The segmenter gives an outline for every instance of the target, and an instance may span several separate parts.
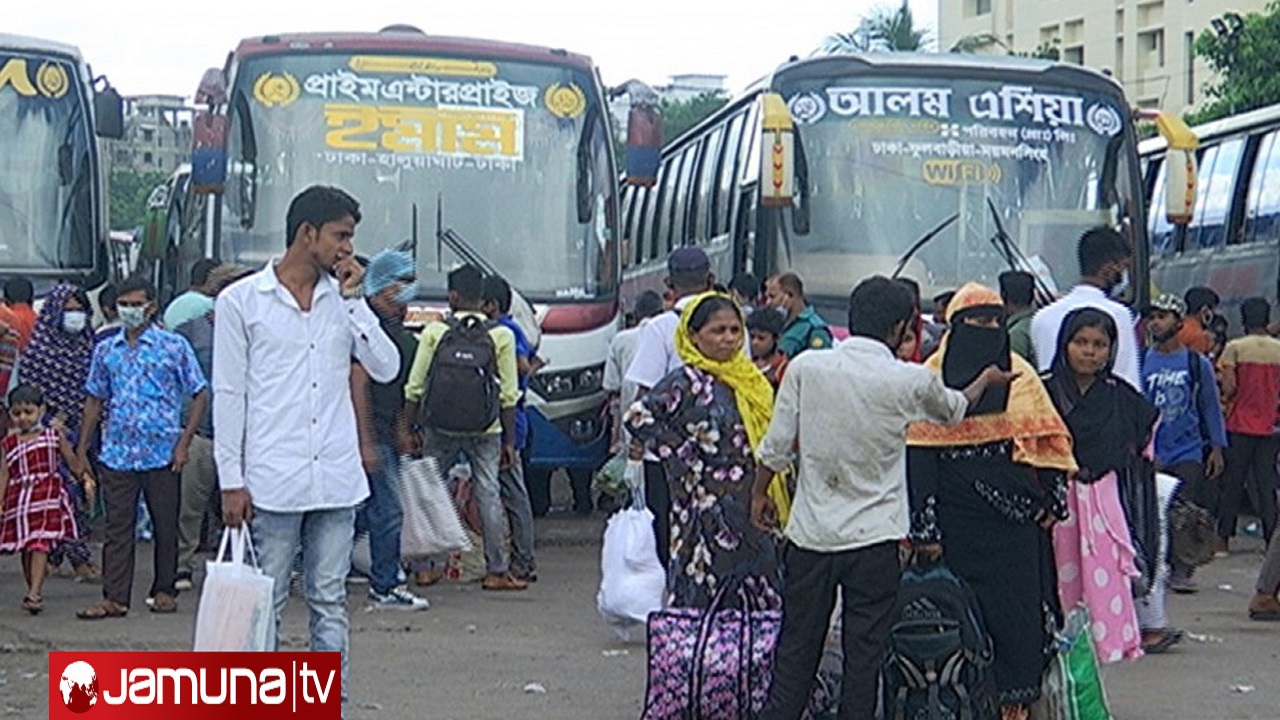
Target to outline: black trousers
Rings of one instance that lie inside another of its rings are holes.
[[[135,533],[137,506],[140,491],[144,498],[153,523],[154,574],[150,595],[161,593],[176,596],[174,585],[176,579],[178,552],[178,521],[180,494],[180,476],[168,468],[140,471],[119,471],[102,467],[101,482],[105,511],[103,559],[103,595],[105,599],[126,606],[130,606],[135,567]]]
[[[1226,467],[1218,512],[1218,533],[1221,538],[1235,537],[1238,511],[1246,488],[1262,523],[1265,538],[1269,541],[1275,529],[1277,520],[1276,487],[1276,466],[1277,454],[1280,449],[1280,439],[1270,436],[1257,436],[1229,433],[1229,446],[1226,452]]]
[[[1218,481],[1210,481],[1205,477],[1205,464],[1193,461],[1185,461],[1164,468],[1164,472],[1182,480],[1177,490],[1175,497],[1180,500],[1193,503],[1206,509],[1216,517],[1219,491]],[[1173,570],[1181,576],[1189,578],[1194,573],[1194,568],[1184,566],[1178,562],[1171,545],[1168,560]]]
[[[668,569],[670,558],[670,492],[664,468],[660,462],[645,460],[644,465],[645,495],[647,505],[654,517],[653,524],[658,556],[664,570]]]
[[[879,668],[894,619],[893,615],[900,579],[900,567],[897,542],[886,542],[850,551],[822,553],[805,550],[789,543],[784,551],[784,617],[775,659],[773,684],[760,720],[798,720],[807,705],[814,683],[838,589],[842,591],[843,603],[842,618],[844,663],[838,720],[874,720]]]

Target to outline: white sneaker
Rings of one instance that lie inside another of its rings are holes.
[[[415,595],[402,585],[394,588],[384,594],[378,593],[371,589],[368,594],[368,598],[372,606],[379,609],[391,609],[413,611],[427,610],[430,606],[429,600]]]

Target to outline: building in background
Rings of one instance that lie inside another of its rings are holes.
[[[1076,0],[1072,2],[1048,2],[1041,0],[939,0],[939,48],[945,51],[961,43],[981,53],[1031,52],[1043,47],[1057,47],[1061,60],[1108,71],[1123,83],[1129,100],[1137,106],[1183,112],[1202,100],[1203,86],[1212,76],[1206,64],[1196,60],[1193,49],[1196,36],[1209,29],[1224,33],[1233,32],[1232,24],[1222,19],[1232,12],[1240,15],[1263,11],[1270,0]]]
[[[670,76],[670,84],[652,87],[658,94],[661,100],[676,102],[686,102],[705,94],[728,95],[726,84],[727,76],[723,75],[690,73]],[[625,139],[628,115],[631,106],[629,96],[623,95],[610,100],[609,106],[614,122],[614,126],[621,139]]]
[[[152,171],[170,173],[183,163],[189,161],[192,138],[192,109],[181,96],[165,95],[142,95],[125,98],[125,131],[123,139],[110,141],[107,162],[109,168],[145,172]]]

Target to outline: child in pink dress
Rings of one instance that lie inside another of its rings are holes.
[[[1064,614],[1082,604],[1089,609],[1097,657],[1103,664],[1142,657],[1142,640],[1135,604],[1135,583],[1141,583],[1137,547],[1121,495],[1120,473],[1133,473],[1152,434],[1159,413],[1140,393],[1112,374],[1118,333],[1114,319],[1100,310],[1086,308],[1072,312],[1064,320],[1052,369],[1045,383],[1058,410],[1073,434],[1073,448],[1080,471],[1071,481],[1068,493],[1069,519],[1054,526],[1053,542],[1058,575],[1059,594]]]
[[[85,486],[86,495],[91,495],[94,489],[93,478],[78,462],[61,429],[43,427],[39,421],[45,411],[42,391],[31,384],[23,384],[13,390],[9,397],[10,432],[0,443],[5,460],[0,465],[0,554],[20,553],[27,590],[21,606],[33,615],[43,610],[42,589],[48,566],[48,554],[59,542],[76,539],[76,529],[71,501],[59,471],[59,461],[65,461]]]

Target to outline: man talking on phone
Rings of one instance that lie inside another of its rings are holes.
[[[353,357],[376,382],[391,382],[399,372],[400,354],[361,295],[364,270],[355,258],[352,240],[361,217],[358,201],[337,187],[311,186],[292,199],[286,218],[286,252],[260,271],[230,286],[217,298],[213,361],[215,456],[221,487],[224,522],[229,528],[249,524],[262,570],[275,581],[275,650],[297,548],[301,547],[312,651],[342,652],[342,695],[347,698],[349,624],[346,607],[345,579],[349,571],[356,507],[370,494],[361,459],[349,381]]]

